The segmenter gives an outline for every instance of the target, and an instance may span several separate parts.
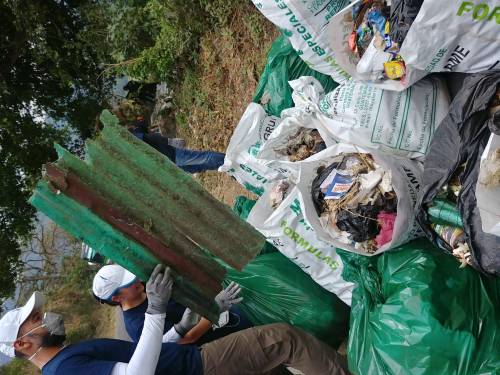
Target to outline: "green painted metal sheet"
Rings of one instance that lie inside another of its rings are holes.
[[[225,270],[213,258],[217,258],[234,267],[240,269],[258,254],[265,242],[264,237],[248,224],[239,218],[226,206],[215,199],[188,174],[179,169],[168,158],[135,137],[117,123],[117,119],[105,110],[100,118],[105,126],[100,136],[95,140],[86,142],[86,157],[84,161],[71,154],[60,146],[56,146],[59,156],[56,166],[65,174],[74,176],[90,189],[83,189],[95,195],[97,200],[107,204],[126,218],[144,228],[142,235],[156,238],[166,246],[163,251],[173,251],[191,265],[176,273],[176,286],[173,292],[177,300],[210,319],[217,317],[213,303],[214,290],[207,291],[207,285],[196,285],[193,281],[198,275],[193,276],[192,271],[197,269],[210,275],[218,283],[225,277]],[[111,259],[135,273],[145,280],[158,260],[152,249],[146,249],[140,243],[147,244],[134,233],[129,232],[139,243],[128,237],[111,225],[115,218],[108,216],[109,224],[105,219],[107,211],[99,210],[82,201],[89,209],[66,196],[52,192],[46,183],[40,183],[30,202],[65,229]],[[116,227],[122,225],[115,221]],[[156,253],[163,259],[162,253]]]
[[[131,271],[143,280],[147,280],[152,270],[160,261],[141,246],[128,238],[87,209],[63,194],[58,194],[50,189],[46,182],[40,181],[31,199],[30,203],[45,214],[65,230],[86,243],[100,253]],[[213,295],[208,295],[199,291],[199,288],[192,284],[186,279],[174,274],[175,280],[173,295],[176,301],[189,307],[210,319],[218,319],[217,309],[213,302]]]

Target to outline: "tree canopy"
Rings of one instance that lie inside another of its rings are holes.
[[[0,203],[0,298],[10,295],[14,289],[21,241],[32,231],[35,211],[27,202],[36,181],[40,176],[42,164],[56,158],[53,146],[54,140],[70,147],[79,139],[89,137],[92,133],[97,115],[102,109],[106,99],[111,77],[103,75],[103,63],[109,61],[107,42],[107,15],[104,1],[77,0],[0,0]]]

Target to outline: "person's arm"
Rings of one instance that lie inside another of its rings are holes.
[[[111,374],[112,375],[154,375],[155,373],[161,349],[163,328],[165,321],[165,314],[157,314],[153,315],[149,314],[145,314],[144,328],[136,348],[129,362],[129,363],[120,362],[115,365]]]
[[[211,329],[212,325],[212,324],[209,320],[205,318],[201,318],[200,322],[187,333],[183,338],[178,341],[179,344],[189,344],[197,342],[205,333]]]
[[[179,342],[180,339],[182,339],[182,336],[176,331],[174,327],[173,327],[163,335],[162,342],[165,343],[170,342],[175,343]]]
[[[241,289],[239,285],[233,282],[231,282],[228,287],[222,290],[215,298],[215,302],[219,308],[220,313],[227,311],[234,305],[239,303],[243,298],[239,296]],[[205,333],[211,329],[212,324],[207,318],[202,318],[199,323],[186,333],[180,341],[177,342],[180,344],[190,344],[195,342],[199,340]]]
[[[145,316],[144,326],[138,344],[129,362],[127,363],[120,362],[115,365],[111,375],[154,375],[156,369],[162,346],[162,340],[165,321],[165,314],[167,302],[170,298],[173,284],[173,280],[170,275],[170,271],[168,267],[162,275],[161,270],[161,265],[158,265],[153,272],[146,286],[146,292],[148,299],[148,307]]]

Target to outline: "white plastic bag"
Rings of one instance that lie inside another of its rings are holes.
[[[487,233],[500,236],[500,187],[492,182],[496,180],[490,176],[494,175],[498,176],[499,163],[498,156],[500,148],[500,136],[492,134],[481,158],[481,165],[476,188],[476,196],[477,204],[481,218],[482,230]]]
[[[349,51],[348,42],[350,36],[354,28],[352,16],[352,8],[363,0],[357,0],[334,16],[328,26],[328,31],[325,28],[324,32],[329,32],[330,40],[329,46],[333,53],[332,58],[334,58],[337,64],[356,80],[373,85],[373,86],[387,90],[400,91],[405,89],[426,76],[428,72],[417,69],[406,62],[406,75],[404,80],[393,80],[373,81],[372,73],[364,71],[361,66],[359,70],[357,68],[358,64],[361,59],[355,56]],[[367,65],[366,57],[361,65]],[[425,41],[426,37],[419,36]],[[402,42],[404,47],[406,42]],[[400,54],[404,57],[400,51]]]
[[[343,263],[334,246],[319,239],[314,230],[305,220],[301,210],[301,194],[295,187],[291,187],[288,195],[275,211],[270,205],[270,189],[258,200],[246,220],[263,234],[279,251],[294,262],[316,282],[327,290],[334,293],[341,299],[350,306],[354,284],[346,281],[342,278]]]
[[[440,1],[436,0],[425,0],[403,43],[400,52],[408,66],[429,72],[462,72],[471,73],[494,69],[500,71],[500,3],[496,0],[473,0],[469,1],[457,0]]]
[[[373,149],[378,149],[387,153],[410,158],[424,158],[435,130],[442,120],[447,115],[450,101],[446,86],[441,79],[433,77],[427,77],[405,90],[397,92],[385,90],[354,81],[347,82],[325,96],[319,103],[319,110],[327,116],[316,116],[326,131],[339,142],[349,143]]]
[[[305,76],[289,82],[293,89],[292,97],[295,107],[282,111],[281,116],[282,121],[279,128],[271,134],[258,153],[258,158],[271,161],[274,160],[280,160],[290,163],[282,163],[282,165],[290,165],[290,168],[297,163],[308,161],[306,159],[292,163],[289,160],[288,156],[278,151],[285,149],[288,143],[297,133],[301,128],[312,129],[316,129],[325,143],[327,147],[337,143],[334,137],[325,129],[322,121],[319,119],[317,115],[323,116],[314,108],[318,108],[316,104],[324,97],[324,91],[320,82],[313,77]]]
[[[353,30],[352,7],[363,0],[354,1],[349,7],[349,1],[305,0],[252,0],[258,9],[272,22],[285,31],[293,46],[313,69],[329,75],[335,80],[340,83],[352,78],[389,90],[400,91],[410,86],[432,72],[476,72],[500,68],[500,5],[494,0],[473,1],[451,0],[447,1],[425,0],[399,51],[406,64],[406,77],[402,80],[372,81],[372,74],[363,69],[371,65],[365,60],[358,71],[357,66],[360,59],[352,55],[348,49],[348,39]]]
[[[336,62],[334,53],[330,46],[330,40],[336,36],[331,32],[330,21],[334,15],[350,3],[351,0],[252,0],[257,9],[268,19],[282,30],[289,39],[293,47],[305,62],[315,70],[331,76],[339,83],[347,80],[351,77]]]
[[[232,176],[248,190],[260,196],[271,182],[283,178],[281,174],[274,169],[267,167],[265,162],[260,161],[256,156],[261,146],[269,137],[274,130],[281,122],[280,118],[275,116],[268,116],[262,106],[251,102],[245,111],[233,134],[227,149],[224,164],[219,169],[220,172],[225,172]]]
[[[398,246],[423,235],[415,217],[415,205],[419,189],[422,183],[423,168],[420,162],[365,150],[355,146],[344,144],[337,144],[311,157],[306,164],[301,162],[297,187],[300,193],[301,207],[303,211],[305,220],[311,225],[319,238],[339,248],[365,255],[375,255]],[[324,228],[316,211],[311,195],[312,184],[317,175],[317,169],[322,166],[328,167],[334,158],[341,153],[370,153],[377,164],[387,171],[391,171],[393,188],[397,196],[397,215],[394,227],[392,240],[381,247],[375,253],[369,254],[355,248],[353,243],[346,238],[339,237],[335,231]]]

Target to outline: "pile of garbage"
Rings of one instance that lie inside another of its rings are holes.
[[[429,152],[424,162],[424,184],[417,206],[418,220],[427,237],[446,252],[455,256],[463,267],[469,265],[483,272],[496,276],[500,275],[500,238],[498,229],[500,225],[500,189],[494,184],[483,183],[495,179],[495,171],[484,167],[486,161],[494,159],[500,147],[500,115],[498,97],[500,86],[500,74],[492,72],[467,76],[450,106],[449,113],[438,128],[430,145]]]
[[[500,36],[495,18],[497,7],[490,3],[458,1],[451,4],[435,0],[341,0],[330,1],[327,5],[321,6],[322,2],[310,0],[255,1],[259,11],[287,35],[293,47],[312,69],[331,76],[336,82],[343,84],[352,78],[360,82],[369,83],[381,88],[399,91],[406,89],[430,73],[445,72],[456,72],[475,73],[498,68],[498,49],[500,45]]]
[[[297,130],[297,132],[289,137],[285,148],[274,150],[277,152],[288,157],[288,160],[294,162],[304,160],[326,148],[326,144],[317,129],[309,129],[302,127]]]
[[[405,1],[397,1],[393,4],[384,0],[364,0],[353,5],[352,10],[353,29],[348,40],[348,48],[355,59],[359,60],[357,67],[357,72],[370,74],[370,79],[376,82],[388,79],[395,80],[404,80],[406,73],[406,66],[403,58],[399,53],[401,45],[404,39],[404,32],[398,32],[400,24],[397,20],[399,13],[408,11],[404,9]],[[416,17],[420,4],[412,4],[411,9]],[[411,25],[412,17],[404,17],[403,25]],[[422,4],[423,0],[413,2]]]
[[[259,196],[245,219],[280,253],[288,258],[323,288],[351,306],[348,354],[351,374],[424,374],[428,375],[496,373],[500,365],[500,356],[488,349],[500,345],[500,280],[500,264],[500,35],[494,21],[497,8],[487,3],[457,2],[450,4],[434,0],[381,0],[331,1],[324,7],[312,0],[255,1],[259,11],[280,28],[290,45],[314,73],[289,79],[285,100],[268,90],[247,108],[228,147],[225,165],[221,168]],[[271,76],[280,77],[278,65],[267,64],[265,87],[273,87]],[[339,86],[323,83],[324,75],[330,76]]]
[[[376,164],[370,155],[358,153],[350,154],[342,153],[326,168],[320,168],[317,176],[314,180],[312,186],[312,197],[322,225],[332,232],[336,232],[339,239],[354,243],[355,248],[368,253],[373,253],[384,245],[392,240],[393,232],[397,209],[397,197],[392,185],[391,171],[386,171]]]

